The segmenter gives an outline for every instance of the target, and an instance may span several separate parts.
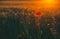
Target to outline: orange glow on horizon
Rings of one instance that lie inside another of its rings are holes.
[[[45,0],[42,2],[49,4],[55,3],[55,0]]]
[[[39,1],[24,1],[20,2],[22,1],[16,1],[18,2],[15,1],[11,2],[13,1],[8,1],[0,2],[1,6],[0,4],[0,7],[5,8],[29,8],[38,9],[36,10],[44,8],[45,9],[49,8],[47,9],[53,9],[60,8],[60,3],[59,5],[60,2],[57,0],[41,0]]]
[[[42,2],[44,7],[47,8],[52,8],[56,6],[57,1],[55,0],[43,0]]]

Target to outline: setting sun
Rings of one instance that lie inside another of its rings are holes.
[[[55,6],[57,2],[56,0],[43,0],[42,2],[44,7],[46,8],[50,8],[55,7]]]
[[[50,4],[55,3],[55,0],[44,0],[44,3]]]

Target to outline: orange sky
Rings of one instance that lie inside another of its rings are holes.
[[[5,8],[3,7],[10,8],[10,7],[17,8],[22,8],[20,7],[24,8],[26,7],[27,8],[60,8],[60,2],[56,0],[51,2],[51,4],[49,1],[43,0],[41,1],[0,1],[0,7],[1,7]]]

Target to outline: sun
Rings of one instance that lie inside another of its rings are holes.
[[[44,0],[44,3],[51,4],[55,2],[55,0]]]
[[[42,2],[44,7],[46,8],[50,8],[55,7],[56,3],[56,0],[43,0]]]

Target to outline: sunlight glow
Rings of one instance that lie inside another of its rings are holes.
[[[42,3],[43,1],[43,6],[48,8],[55,7],[56,4],[56,0],[43,0]]]
[[[55,0],[44,0],[44,3],[51,4],[55,2]]]

